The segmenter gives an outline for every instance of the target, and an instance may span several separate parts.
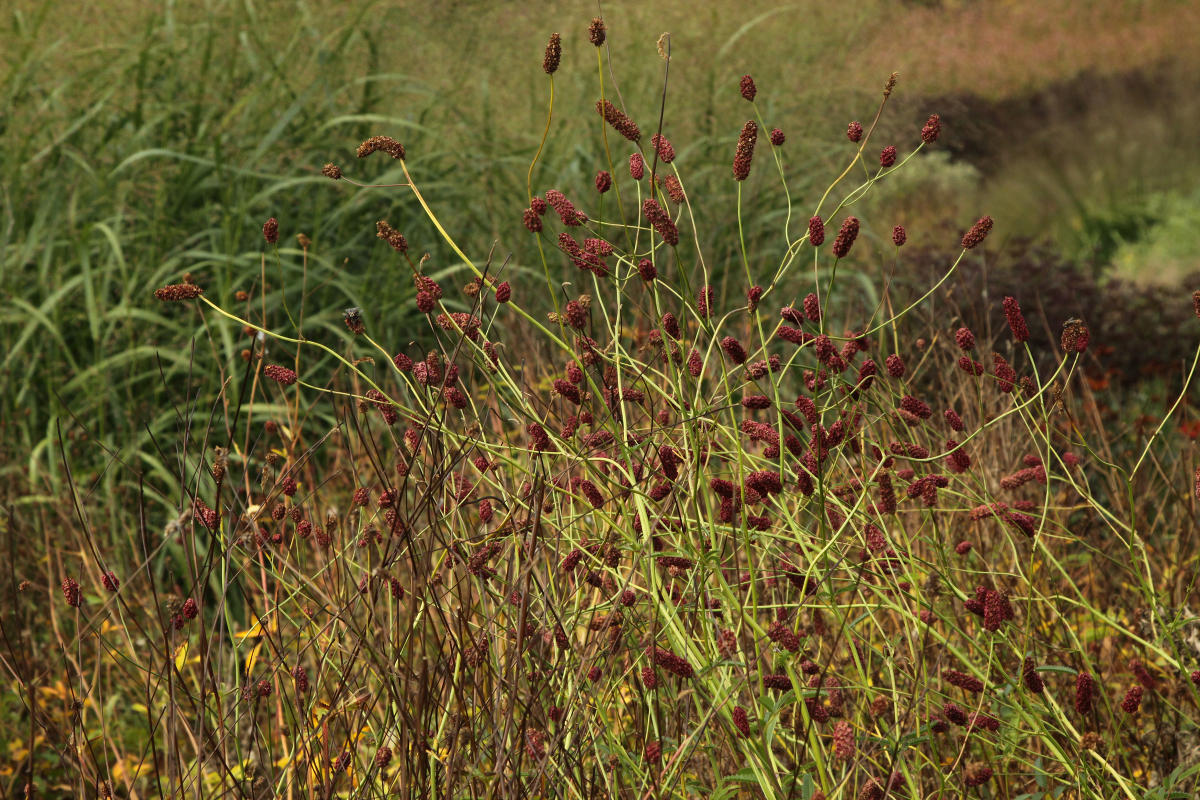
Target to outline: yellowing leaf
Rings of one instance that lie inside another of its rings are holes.
[[[251,649],[251,650],[247,657],[246,666],[246,675],[252,675],[260,652],[264,643],[260,642]]]
[[[181,670],[186,662],[189,646],[189,642],[185,639],[174,652],[174,661],[176,670]]]

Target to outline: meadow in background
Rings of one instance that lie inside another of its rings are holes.
[[[8,598],[3,630],[12,695],[0,710],[12,735],[0,775],[7,794],[262,796],[640,796],[919,797],[1191,796],[1200,759],[1196,714],[1195,417],[1186,391],[1200,324],[1188,299],[1196,279],[1195,57],[1186,46],[1200,16],[1187,3],[1075,4],[1057,16],[1027,4],[708,5],[685,13],[648,4],[607,5],[604,42],[588,43],[591,9],[467,3],[415,10],[376,4],[126,4],[97,19],[20,3],[5,18],[1,441]],[[549,137],[543,47],[553,30],[564,32]],[[404,143],[404,159],[356,161],[354,147],[382,131]],[[740,131],[749,118],[761,127],[748,176],[729,173]],[[595,112],[601,95],[642,125],[636,146]],[[629,174],[633,148],[664,181],[658,188]],[[830,241],[815,249],[808,220],[822,212]],[[868,125],[868,150],[846,137],[853,119]],[[933,112],[943,128],[911,157]],[[661,115],[672,158],[650,143]],[[884,80],[901,75],[875,127]],[[962,236],[986,212],[996,228]]]

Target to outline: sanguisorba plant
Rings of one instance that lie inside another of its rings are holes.
[[[389,308],[347,309],[353,347],[333,346],[278,325],[288,310],[236,306],[187,282],[156,293],[243,327],[253,337],[242,384],[204,443],[215,452],[186,476],[186,499],[170,532],[184,541],[189,568],[174,587],[154,587],[150,568],[120,577],[98,564],[110,600],[97,608],[68,577],[65,598],[114,664],[93,675],[81,651],[79,682],[106,681],[112,670],[141,676],[144,738],[80,752],[80,781],[226,796],[326,797],[732,797],[749,790],[768,798],[1136,797],[1161,769],[1137,732],[1145,715],[1184,732],[1198,705],[1187,642],[1171,634],[1133,517],[1095,502],[1089,481],[1143,467],[1102,462],[1069,412],[1073,372],[1089,341],[1084,322],[1069,323],[1052,374],[1037,372],[1018,300],[1003,300],[1012,339],[982,353],[971,330],[950,325],[919,346],[901,332],[906,313],[953,276],[957,260],[924,296],[838,320],[838,275],[855,268],[856,202],[940,135],[935,114],[908,146],[871,149],[872,134],[896,83],[892,75],[871,124],[849,123],[847,165],[798,225],[789,206],[778,252],[742,257],[745,293],[719,295],[710,284],[702,231],[692,227],[686,165],[663,133],[667,90],[649,135],[605,90],[605,27],[598,18],[588,30],[598,61],[596,194],[586,199],[535,184],[535,156],[522,220],[537,270],[464,253],[396,140],[380,135],[361,144],[356,155],[394,158],[403,182],[468,273],[466,286],[451,287],[388,220],[376,228],[413,280],[428,326],[400,353],[371,337],[370,322]],[[1128,548],[1129,560],[1112,564],[1149,611],[1134,620],[1075,581],[1072,523],[1081,510]],[[739,83],[749,116],[729,153],[739,203],[751,171],[776,170],[787,198],[786,135],[763,121],[753,79]],[[338,404],[341,425],[311,441],[305,411],[317,401]],[[983,244],[994,223],[984,216],[962,235],[960,261]],[[1102,639],[1137,649],[1141,660],[1116,663],[1094,644]],[[551,99],[563,43],[554,33],[544,54]],[[133,754],[141,765],[114,777],[112,763]],[[280,232],[273,218],[263,229],[271,254]],[[891,254],[899,259],[907,233],[895,226]],[[339,165],[326,165],[329,179],[352,181]]]

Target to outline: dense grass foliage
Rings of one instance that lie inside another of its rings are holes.
[[[887,37],[898,19],[944,37],[937,66],[973,41],[1020,42],[1021,4],[1008,29],[984,7],[813,9],[788,40],[765,32],[796,17],[790,7],[620,8],[610,29],[559,8],[483,7],[445,36],[463,9],[211,2],[108,18],[97,48],[79,48],[83,22],[55,17],[53,4],[12,11],[4,125],[3,329],[3,525],[9,565],[2,633],[12,694],[0,714],[15,735],[0,767],[5,794],[141,797],[494,797],[1192,797],[1200,770],[1196,418],[1188,394],[1197,364],[1200,303],[1176,287],[1109,282],[1101,261],[1161,249],[1190,207],[1183,192],[1157,203],[1079,203],[1072,259],[973,202],[1018,203],[1020,150],[988,145],[986,111],[1072,92],[1017,63],[974,83],[935,82]],[[1156,17],[1092,8],[1088,18],[1170,44],[1178,30]],[[797,74],[838,58],[848,42],[868,42],[867,56],[821,86]],[[1101,35],[1090,43],[1121,69],[1145,68],[1152,52]],[[1061,47],[1062,75],[1095,65],[1086,48]],[[883,57],[915,70],[914,95],[880,68]],[[942,92],[962,139],[920,102]],[[536,65],[560,15],[563,53]],[[1154,133],[1168,152],[1182,141],[1169,124]],[[1079,148],[1061,161],[1084,169],[1096,156]],[[1064,193],[1088,190],[1062,170]]]

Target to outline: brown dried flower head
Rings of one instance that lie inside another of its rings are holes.
[[[384,152],[396,159],[401,160],[405,159],[406,155],[403,145],[391,137],[385,136],[373,136],[360,144],[356,151],[359,159],[364,158],[376,152]]]
[[[546,74],[553,75],[559,67],[561,58],[561,35],[556,32],[551,34],[547,45],[545,49],[543,68]]]

